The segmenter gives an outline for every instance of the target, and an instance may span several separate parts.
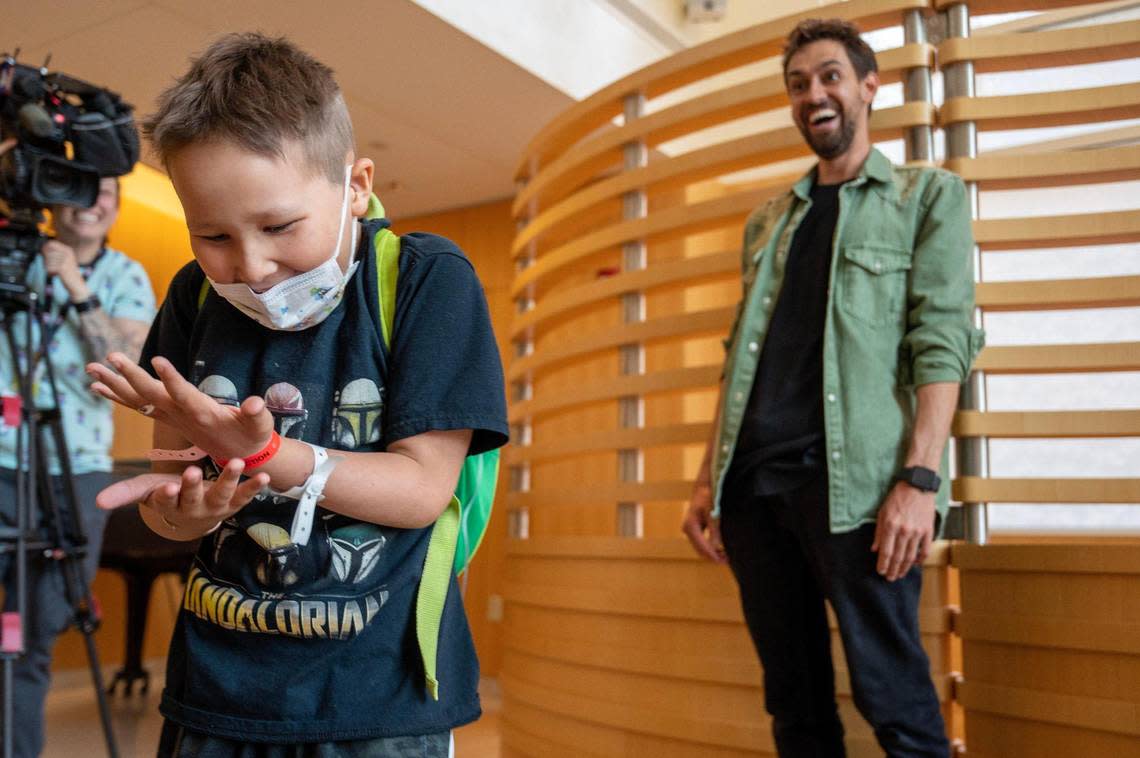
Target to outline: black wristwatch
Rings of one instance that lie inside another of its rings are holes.
[[[941,484],[941,479],[936,471],[920,466],[913,466],[901,470],[896,477],[896,481],[901,481],[924,492],[937,492]]]
[[[77,314],[81,314],[86,313],[100,307],[101,306],[101,302],[97,296],[93,294],[84,300],[79,302],[72,302],[72,306],[75,310]]]

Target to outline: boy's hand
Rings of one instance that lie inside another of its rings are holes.
[[[269,478],[262,472],[240,483],[240,476],[244,465],[241,460],[233,460],[225,466],[217,480],[210,482],[204,481],[201,469],[195,466],[188,466],[180,476],[175,474],[144,474],[114,484],[99,493],[95,501],[100,508],[112,509],[136,502],[154,512],[175,538],[193,539],[211,530],[216,525],[248,504],[268,484]]]
[[[169,361],[160,357],[153,358],[152,365],[160,378],[156,380],[121,353],[111,353],[107,359],[118,373],[99,363],[89,363],[86,370],[95,380],[91,387],[92,391],[116,403],[141,412],[177,430],[188,440],[217,459],[244,458],[255,454],[265,447],[273,432],[273,419],[261,397],[248,397],[238,409],[223,405],[200,391],[182,377]]]

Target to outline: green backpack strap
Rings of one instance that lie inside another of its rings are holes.
[[[426,688],[433,700],[439,700],[439,684],[436,671],[439,634],[444,607],[452,576],[452,564],[456,549],[461,517],[461,509],[458,497],[453,495],[447,507],[434,524],[430,538],[416,601],[416,632],[424,668]]]
[[[451,581],[461,521],[461,500],[453,494],[449,505],[433,525],[416,600],[416,633],[424,670],[427,691],[434,700],[439,700],[439,683],[436,675],[439,633],[444,607]],[[374,242],[377,259],[377,286],[382,336],[385,346],[390,349],[392,339],[399,263],[400,239],[390,229],[384,228],[377,232]]]

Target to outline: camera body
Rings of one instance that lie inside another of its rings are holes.
[[[59,204],[90,208],[98,197],[100,178],[127,174],[139,158],[139,141],[133,120],[133,108],[114,93],[66,75],[18,63],[13,56],[4,54],[0,62],[0,140],[17,139],[17,144],[0,157],[0,292],[20,285],[32,260],[39,253],[44,239],[39,227],[44,207]]]

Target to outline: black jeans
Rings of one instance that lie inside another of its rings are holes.
[[[904,577],[890,584],[875,571],[877,554],[871,552],[875,526],[869,523],[849,533],[833,534],[829,531],[826,469],[818,477],[795,490],[751,499],[737,497],[722,504],[721,530],[726,552],[739,586],[745,619],[764,669],[765,705],[772,717],[774,736],[780,757],[844,757],[843,728],[838,717],[825,599],[830,602],[837,616],[855,702],[888,756],[948,756],[949,748],[938,699],[930,678],[928,659],[920,643],[917,614],[922,572],[917,565]]]

